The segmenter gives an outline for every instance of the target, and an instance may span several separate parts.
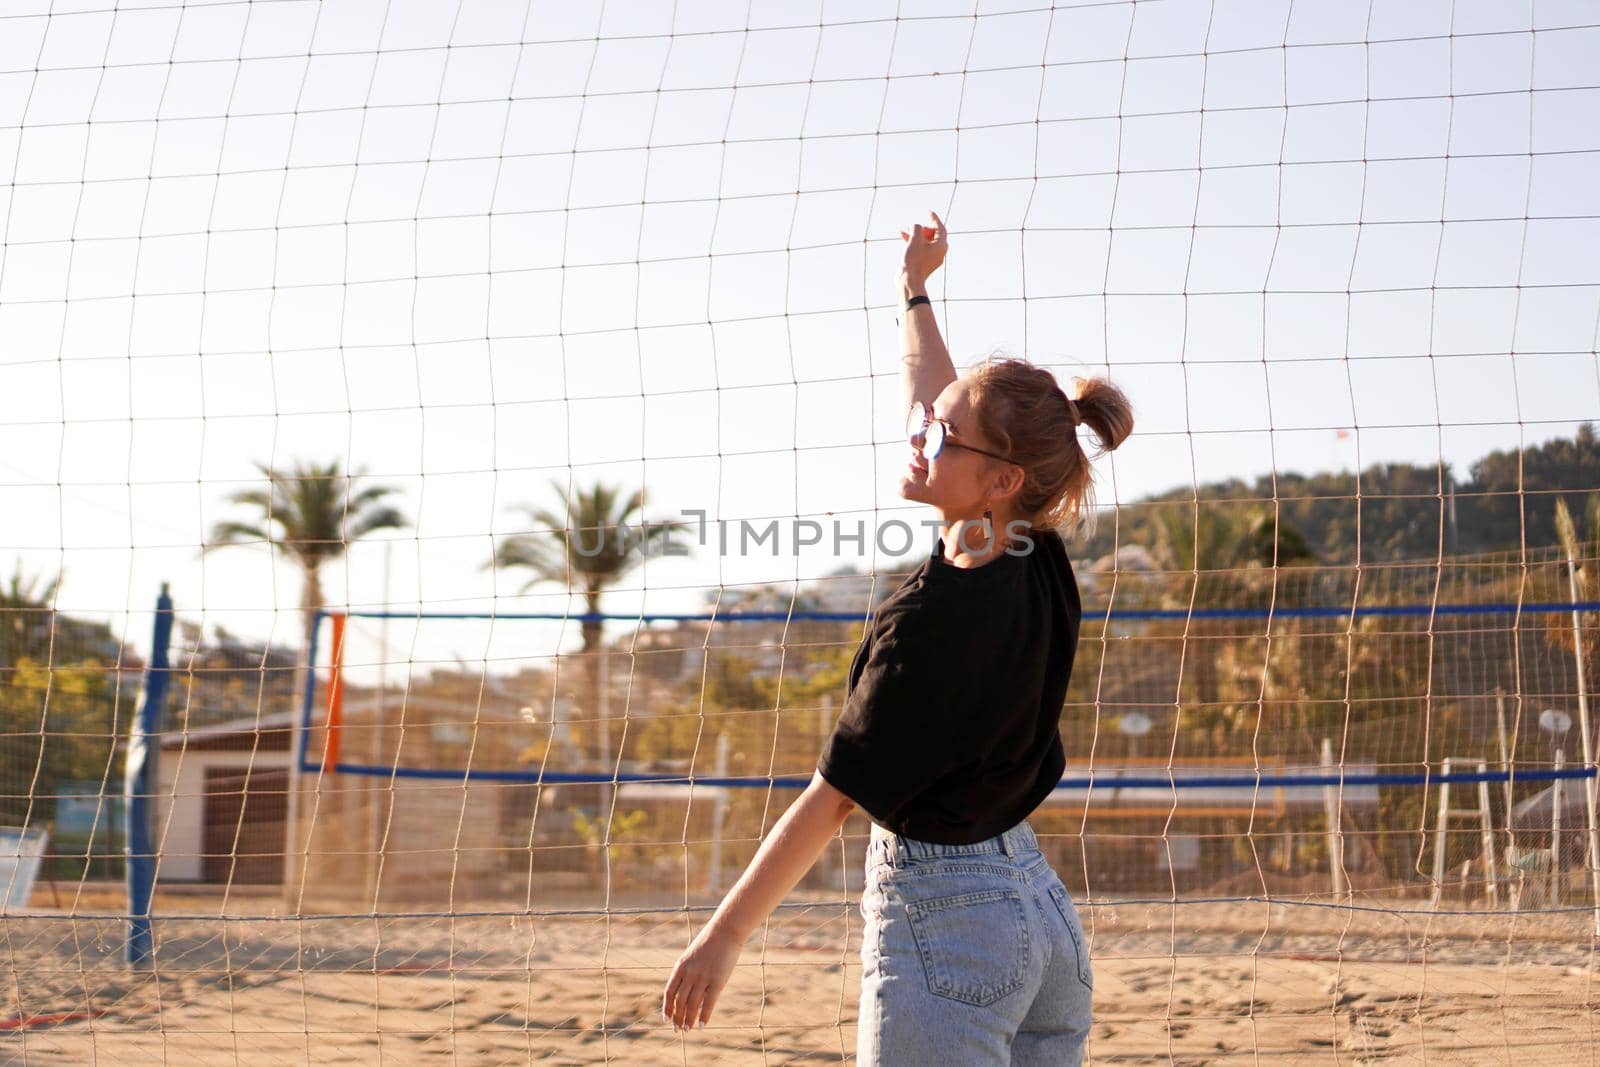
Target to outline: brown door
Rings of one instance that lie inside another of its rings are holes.
[[[287,768],[209,768],[205,771],[203,880],[209,883],[232,884],[276,884],[282,882],[288,788]]]

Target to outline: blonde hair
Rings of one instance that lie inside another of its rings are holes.
[[[1105,378],[1082,379],[1080,395],[1074,399],[1063,390],[1051,372],[1020,358],[991,358],[969,371],[973,406],[979,427],[1024,470],[1024,482],[1015,499],[1019,515],[1038,529],[1092,529],[1094,508],[1091,460],[1118,447],[1134,429],[1131,405],[1122,391]],[[1078,425],[1088,425],[1099,445],[1092,457],[1079,441]]]

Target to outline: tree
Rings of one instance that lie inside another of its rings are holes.
[[[1193,602],[1196,608],[1261,608],[1270,601],[1279,568],[1316,563],[1318,557],[1302,534],[1268,507],[1252,504],[1242,508],[1210,502],[1191,507],[1165,506],[1155,515],[1155,560],[1164,570],[1192,574],[1193,589],[1175,585],[1162,606],[1170,610],[1184,610]],[[1224,621],[1190,620],[1183,635],[1189,647],[1196,704],[1194,711],[1200,721],[1216,725],[1231,718],[1234,708],[1224,704],[1218,665],[1232,653],[1223,641],[1234,628]]]
[[[408,520],[384,500],[398,490],[391,486],[361,484],[365,474],[343,472],[337,459],[323,465],[297,463],[288,471],[257,464],[268,485],[239,490],[228,497],[230,503],[255,510],[257,516],[245,521],[228,520],[215,523],[204,551],[231,545],[266,544],[298,563],[304,577],[302,597],[306,647],[309,652],[316,611],[322,608],[321,566],[342,556],[350,543],[383,529],[397,529],[408,525]]]
[[[600,656],[603,650],[603,623],[599,616],[602,595],[649,556],[665,550],[669,535],[687,530],[687,522],[644,520],[644,490],[639,488],[623,499],[621,488],[598,483],[570,494],[559,480],[551,480],[558,504],[550,508],[525,506],[521,509],[532,523],[532,532],[507,535],[498,545],[490,567],[529,571],[530,575],[518,592],[546,582],[561,584],[584,598],[585,616],[581,622],[582,650],[586,661],[589,692],[594,695],[589,714],[595,723],[596,756],[603,761],[608,755],[607,726],[599,716]]]
[[[1572,570],[1569,578],[1565,562],[1560,568],[1562,580],[1553,599],[1565,600],[1573,596],[1577,601],[1591,602],[1600,597],[1600,582],[1596,578],[1589,550],[1596,538],[1600,538],[1600,493],[1590,493],[1587,498],[1582,531],[1574,518],[1565,498],[1558,498],[1555,505],[1554,521],[1564,561],[1570,561]],[[1600,668],[1600,620],[1591,612],[1579,612],[1575,633],[1572,615],[1563,612],[1549,615],[1545,623],[1547,639],[1555,646],[1573,653],[1575,663],[1581,659],[1586,685],[1593,685]]]
[[[1225,510],[1216,504],[1204,502],[1192,516],[1187,507],[1164,507],[1158,512],[1155,557],[1169,570],[1231,572],[1317,562],[1317,555],[1299,530],[1287,521],[1278,519],[1270,507],[1253,504],[1243,510]]]
[[[54,803],[64,781],[97,781],[102,791],[110,777],[117,743],[119,672],[134,672],[139,666],[107,625],[62,615],[54,608],[61,576],[47,580],[23,575],[20,565],[0,591],[0,820],[13,824],[54,818]]]
[[[0,647],[6,650],[5,660],[13,663],[25,656],[41,660],[48,656],[54,605],[61,581],[60,576],[43,583],[38,576],[25,576],[19,561],[8,583],[0,588]]]
[[[1554,493],[1587,491],[1600,484],[1600,438],[1592,424],[1584,423],[1571,435],[1518,449],[1490,452],[1469,465],[1465,479],[1449,464],[1378,463],[1357,473],[1277,471],[1248,480],[1236,479],[1183,487],[1116,507],[1115,521],[1103,521],[1082,552],[1087,557],[1099,557],[1128,544],[1157,545],[1162,512],[1172,506],[1241,504],[1276,507],[1283,520],[1304,532],[1312,550],[1327,564],[1377,563],[1434,558],[1440,554],[1469,554],[1556,543]]]

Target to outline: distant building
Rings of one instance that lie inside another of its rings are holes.
[[[158,880],[234,884],[276,884],[282,882],[294,712],[284,711],[258,718],[243,718],[190,730],[169,731],[162,738],[157,778],[154,825]]]

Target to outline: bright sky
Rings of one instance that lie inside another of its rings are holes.
[[[894,491],[906,457],[895,372],[896,232],[937,209],[952,227],[950,264],[934,285],[958,367],[1000,347],[1069,375],[1111,373],[1137,405],[1137,434],[1099,471],[1103,504],[1217,478],[1445,459],[1462,469],[1487,451],[1550,439],[1600,415],[1600,78],[1600,28],[1592,4],[1516,3],[1190,2],[1042,4],[427,2],[84,3],[8,3],[0,23],[0,572],[65,573],[62,608],[113,617],[142,649],[158,584],[170,580],[180,610],[241,633],[295,640],[300,579],[263,547],[199,556],[197,546],[259,464],[339,458],[396,487],[415,524],[394,546],[387,598],[381,544],[361,544],[325,577],[333,602],[453,610],[562,610],[566,597],[515,598],[522,578],[483,570],[496,537],[527,527],[517,504],[550,504],[549,479],[645,485],[653,518],[698,508],[720,517],[927,519]],[[658,558],[606,610],[697,611],[718,585],[816,576],[843,564],[906,570],[915,559],[789,549],[779,556]],[[529,655],[577,641],[573,627],[527,630]]]

